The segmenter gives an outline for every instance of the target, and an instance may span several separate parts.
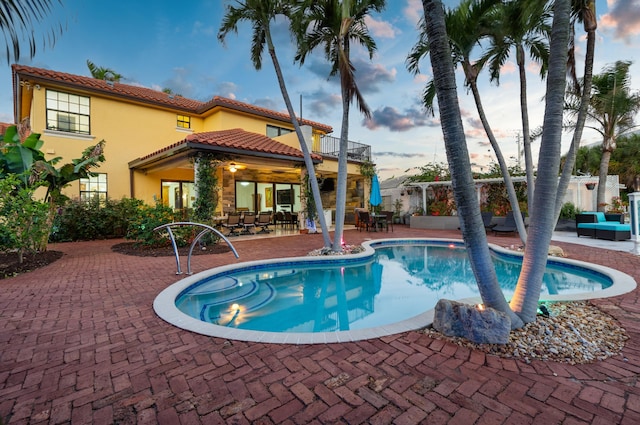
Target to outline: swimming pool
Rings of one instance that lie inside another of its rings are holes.
[[[440,297],[479,303],[477,288],[462,242],[438,239],[384,239],[364,243],[365,251],[355,255],[336,257],[301,257],[242,263],[213,269],[185,278],[162,291],[154,302],[154,309],[161,318],[179,327],[203,334],[238,340],[289,343],[339,342],[372,338],[424,327],[432,322],[434,307]],[[635,281],[629,276],[612,269],[569,260],[550,258],[540,300],[572,300],[613,296],[630,291],[635,287]],[[508,299],[513,292],[519,273],[521,255],[491,245],[503,289]]]

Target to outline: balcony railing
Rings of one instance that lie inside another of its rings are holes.
[[[338,158],[339,152],[340,138],[329,136],[322,136],[318,144],[314,143],[314,147],[313,151],[327,157]],[[371,161],[371,147],[372,146],[356,142],[348,141],[347,156],[348,160],[360,162]]]

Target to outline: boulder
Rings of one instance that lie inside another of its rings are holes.
[[[447,336],[463,337],[475,343],[507,344],[511,328],[511,323],[510,318],[507,314],[491,308],[479,308],[478,306],[466,304],[450,300],[440,299],[436,305],[433,326],[436,330]]]

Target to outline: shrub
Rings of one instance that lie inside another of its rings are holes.
[[[131,218],[138,216],[138,210],[142,205],[142,201],[134,199],[124,198],[120,200],[102,200],[96,196],[88,200],[68,200],[62,207],[58,208],[54,221],[53,229],[49,240],[53,242],[102,239],[117,237],[125,237]]]
[[[575,219],[575,215],[580,212],[580,210],[576,208],[574,204],[569,202],[566,202],[562,207],[560,213],[560,218],[563,219],[571,219],[571,220]]]
[[[141,205],[137,210],[137,214],[131,218],[129,226],[127,230],[126,239],[135,240],[137,244],[149,247],[160,247],[170,245],[169,234],[165,231],[161,232],[153,230],[159,226],[176,221],[173,209],[159,202],[154,206]],[[188,244],[193,236],[193,229],[189,227],[181,227],[173,230],[174,235],[178,246],[184,246]]]
[[[33,189],[25,187],[17,175],[11,174],[0,180],[0,249],[4,251],[17,251],[19,262],[22,263],[24,254],[37,252],[41,242],[49,232],[49,228],[47,220],[48,210],[48,205],[42,202],[33,199]]]

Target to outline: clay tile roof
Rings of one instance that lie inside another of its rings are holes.
[[[142,161],[171,150],[181,145],[188,144],[193,147],[213,147],[220,151],[249,154],[263,154],[257,156],[274,156],[298,158],[303,158],[302,151],[281,143],[266,136],[236,128],[227,130],[196,133],[189,135],[183,140],[159,150],[140,159]],[[313,161],[321,161],[322,157],[317,154],[312,154]]]
[[[6,123],[0,122],[0,134],[4,134],[6,132],[7,128],[16,124]]]
[[[14,64],[12,68],[15,82],[15,75],[20,75],[20,79],[32,79],[36,81],[46,82],[104,94],[126,98],[133,101],[139,101],[177,109],[195,114],[201,114],[216,107],[224,107],[286,122],[290,122],[289,115],[287,114],[226,98],[217,96],[206,102],[190,99],[176,95],[172,95],[159,91],[143,87],[118,83],[112,83],[90,77],[81,76],[50,70]],[[302,123],[329,133],[333,131],[331,126],[303,119]]]

